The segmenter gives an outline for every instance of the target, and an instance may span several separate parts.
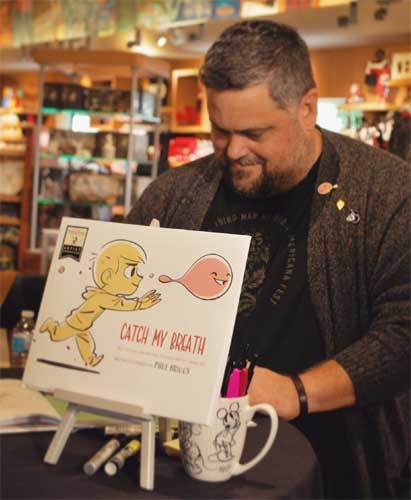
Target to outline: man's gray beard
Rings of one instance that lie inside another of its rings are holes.
[[[223,169],[223,180],[232,192],[243,197],[253,199],[262,199],[272,197],[286,192],[293,188],[298,182],[293,176],[291,176],[289,171],[279,173],[277,172],[268,172],[266,164],[261,164],[261,174],[252,185],[245,188],[238,187],[235,179],[247,175],[241,172],[233,177],[230,167],[230,161],[226,158],[219,159],[219,161]]]

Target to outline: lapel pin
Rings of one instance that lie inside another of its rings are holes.
[[[344,208],[345,204],[344,200],[340,199],[339,199],[336,204],[337,207],[339,211],[340,211]]]
[[[323,182],[318,186],[317,191],[320,195],[326,195],[330,193],[333,190],[338,188],[338,184],[332,184],[329,182]]]
[[[360,217],[358,211],[351,209],[350,208],[350,212],[346,219],[346,221],[356,225],[357,224],[360,222]]]

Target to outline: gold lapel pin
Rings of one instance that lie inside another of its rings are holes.
[[[344,208],[345,204],[344,200],[340,199],[339,199],[336,204],[338,210],[340,211]]]

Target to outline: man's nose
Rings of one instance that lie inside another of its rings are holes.
[[[242,157],[248,155],[249,151],[247,147],[245,138],[235,134],[232,134],[229,139],[226,151],[226,154],[229,159],[233,161],[240,159]]]

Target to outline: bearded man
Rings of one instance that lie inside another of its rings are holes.
[[[409,165],[394,156],[345,137],[319,128],[316,124],[318,94],[306,45],[294,29],[269,21],[244,21],[227,29],[209,49],[200,75],[206,89],[214,154],[186,166],[168,171],[151,184],[127,217],[130,223],[149,224],[154,217],[165,227],[252,235],[252,241],[231,348],[232,359],[252,359],[257,363],[249,390],[250,404],[264,402],[273,405],[280,416],[296,425],[309,438],[322,467],[327,498],[409,498],[409,444],[408,425],[410,280],[409,181]]]

